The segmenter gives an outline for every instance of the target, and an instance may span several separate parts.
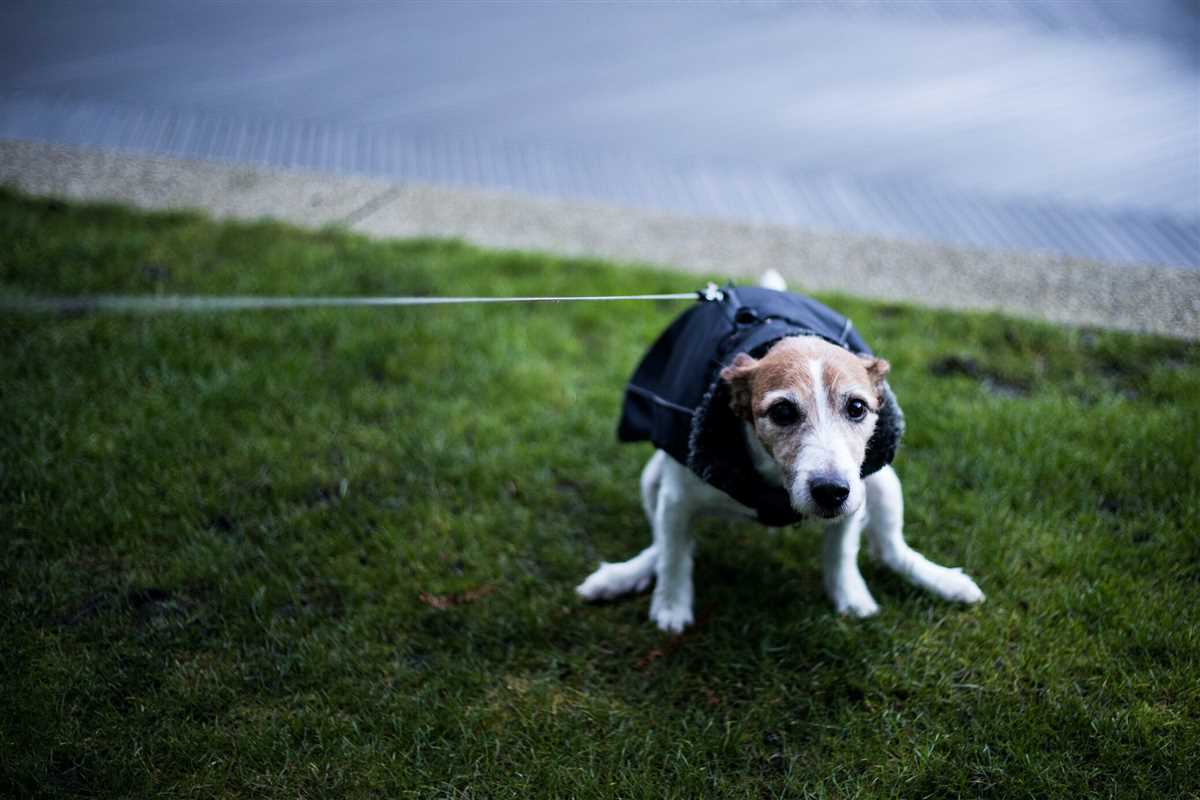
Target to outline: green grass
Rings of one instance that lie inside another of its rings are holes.
[[[1200,783],[1200,348],[1194,344],[825,296],[850,316],[892,367],[911,430],[895,464],[906,486],[908,540],[936,561],[966,567],[990,598],[975,609],[944,604],[868,563],[863,569],[884,612],[865,622],[835,617],[821,592],[817,532],[803,527],[772,535],[752,524],[703,523],[698,534],[698,628],[672,640],[647,622],[647,596],[596,608],[578,604],[571,589],[602,558],[627,558],[649,540],[635,490],[648,447],[617,445],[613,432],[624,381],[646,345],[684,305],[667,303],[312,311],[228,315],[0,317],[0,796],[609,798],[714,797],[1195,797]],[[192,214],[145,215],[107,206],[76,206],[0,193],[0,291],[8,293],[595,294],[682,291],[700,283],[694,276],[431,241],[373,242],[338,230],[310,233],[275,224],[217,224]]]

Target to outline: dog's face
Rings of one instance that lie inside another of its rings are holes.
[[[883,383],[890,364],[879,358],[858,356],[814,336],[785,338],[773,346],[760,360],[741,353],[720,375],[730,385],[732,410],[744,419],[767,455],[776,463],[796,512],[832,519],[857,512],[865,498],[865,486],[860,474],[868,443],[877,422]]]

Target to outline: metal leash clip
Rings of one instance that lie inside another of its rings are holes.
[[[702,290],[698,290],[697,294],[701,300],[712,302],[720,302],[724,300],[724,294],[715,282],[709,282]]]

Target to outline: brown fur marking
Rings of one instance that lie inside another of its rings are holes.
[[[746,354],[740,353],[735,358],[731,365],[721,370],[720,377],[728,383],[730,388],[730,406],[737,415],[748,421],[753,420],[752,405],[753,388],[752,383],[752,377],[759,362]]]
[[[878,358],[857,356],[818,337],[802,336],[785,338],[772,347],[765,356],[757,360],[740,353],[733,363],[722,371],[721,377],[729,383],[731,391],[731,407],[741,417],[752,422],[755,416],[765,414],[764,398],[767,393],[778,390],[790,390],[795,392],[802,406],[811,405],[813,382],[808,366],[814,360],[820,360],[822,365],[822,382],[828,394],[831,406],[840,407],[845,392],[857,390],[874,410],[878,410],[880,402],[880,387],[890,367],[887,361]]]
[[[758,413],[764,413],[767,409],[756,406],[768,392],[787,389],[795,392],[803,405],[807,406],[812,402],[813,383],[808,364],[818,359],[822,366],[821,380],[833,407],[840,405],[841,396],[845,391],[857,389],[868,395],[865,399],[876,408],[878,404],[878,392],[863,360],[846,350],[816,337],[790,337],[781,341],[761,359],[753,378],[754,400]]]

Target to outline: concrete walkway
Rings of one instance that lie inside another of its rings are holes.
[[[739,222],[993,250],[1052,253],[1111,263],[1200,269],[1200,12],[1185,0],[1031,2],[911,0],[901,3],[286,3],[257,0],[232,4],[120,0],[102,4],[46,0],[0,4],[0,138],[484,189]]]
[[[133,155],[37,143],[0,141],[0,182],[30,193],[79,200],[112,200],[148,209],[198,209],[223,218],[272,217],[306,227],[338,224],[374,237],[419,236],[458,237],[487,246],[600,257],[669,266],[706,274],[753,279],[770,266],[781,270],[793,288],[828,291],[956,309],[995,309],[1027,317],[1200,339],[1200,271],[1110,264],[1043,254],[1024,254],[895,241],[860,235],[807,233],[792,227],[682,216],[571,201],[549,200],[470,188],[454,188]]]

